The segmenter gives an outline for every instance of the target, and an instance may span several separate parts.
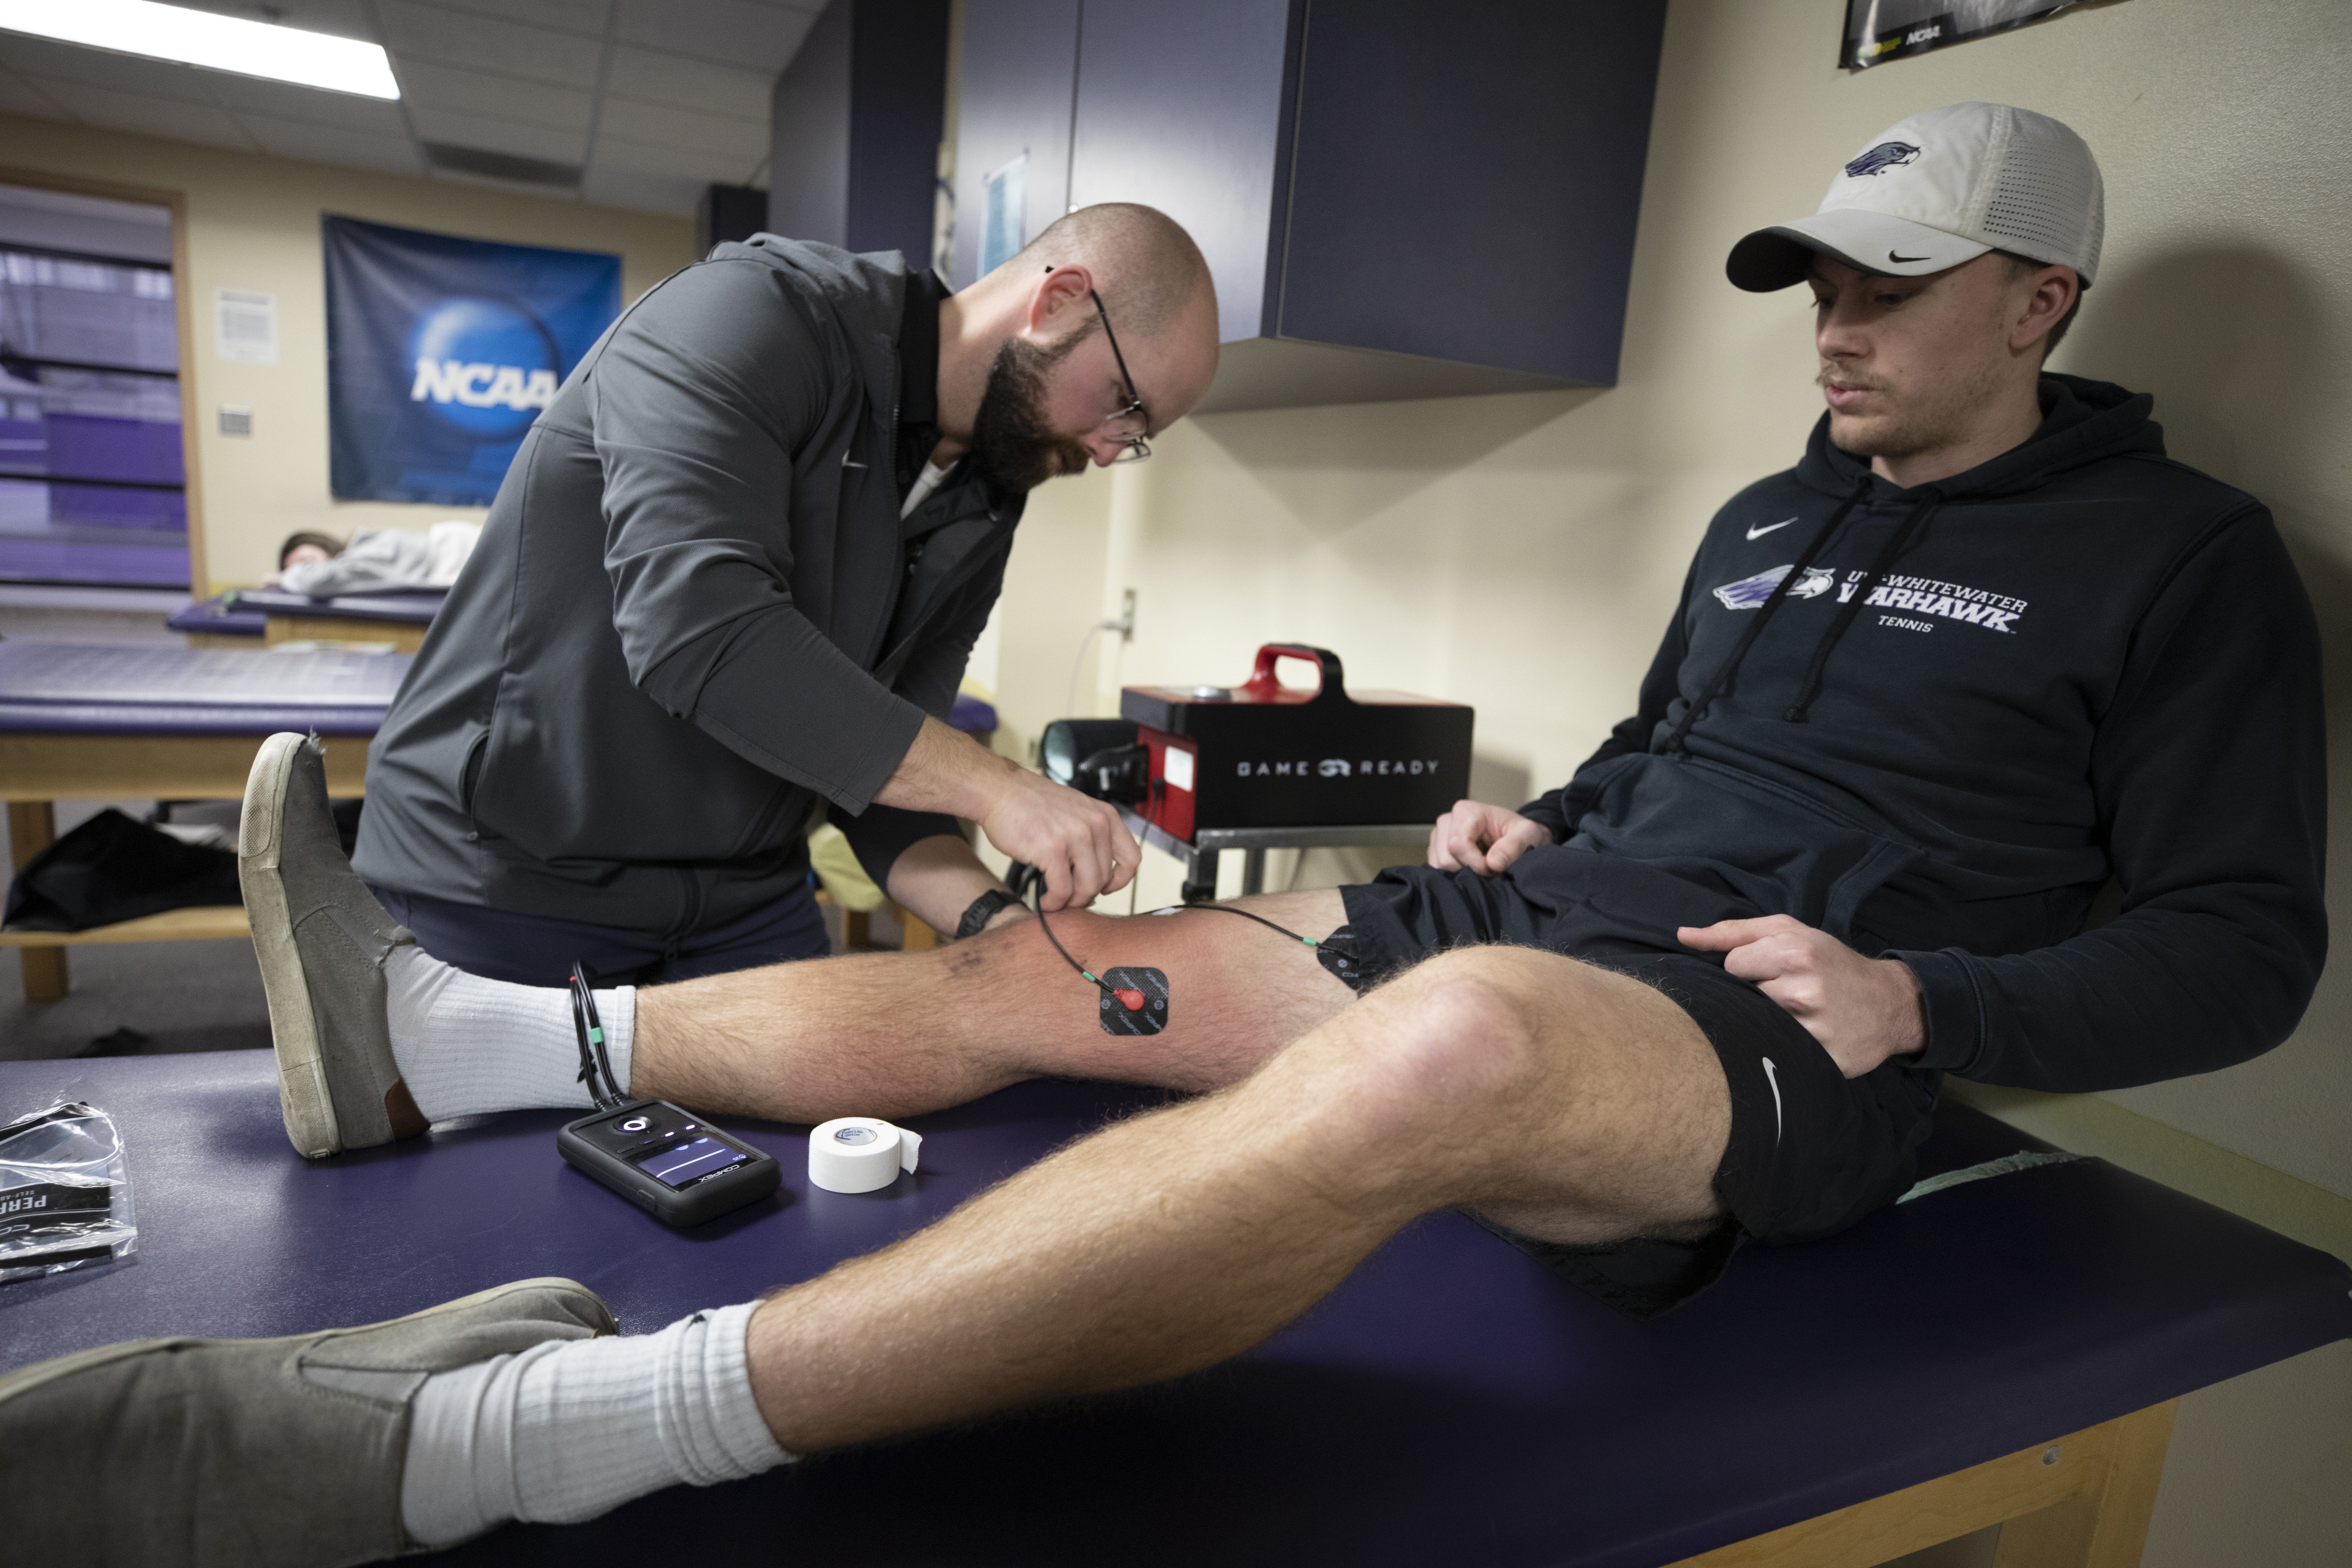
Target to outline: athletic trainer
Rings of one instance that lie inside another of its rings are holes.
[[[872,879],[920,919],[948,932],[995,881],[953,820],[971,819],[1013,858],[1050,866],[1049,908],[1125,886],[1139,856],[1114,811],[996,757],[942,722],[998,591],[1027,491],[1052,476],[1138,457],[1205,392],[1218,358],[1214,289],[1201,253],[1180,226],[1150,207],[1108,202],[1065,216],[1017,255],[958,293],[888,252],[866,257],[770,235],[720,247],[638,299],[587,354],[523,442],[468,562],[373,745],[355,864],[429,951],[478,975],[559,984],[575,957],[614,979],[663,982],[824,952],[825,929],[810,892],[805,830],[827,806]]]

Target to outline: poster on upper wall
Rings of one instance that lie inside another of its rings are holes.
[[[2082,0],[1846,0],[1844,25],[1838,64],[1853,71],[2024,25],[2079,4]]]
[[[984,208],[979,271],[983,278],[1025,247],[1025,173],[1029,156],[1025,152],[983,179]]]
[[[619,313],[622,261],[614,255],[497,243],[383,226],[330,215],[321,220],[327,292],[331,489],[335,499],[486,506],[493,498],[527,430],[575,364]]]

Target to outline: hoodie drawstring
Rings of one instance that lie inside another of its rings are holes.
[[[1786,722],[1805,722],[1810,706],[1819,694],[1830,654],[1897,560],[1914,534],[1943,498],[1931,489],[1892,533],[1869,569],[1867,576],[1841,605],[1838,614],[1816,645],[1797,700],[1783,714]]]
[[[1768,623],[1854,508],[1862,502],[1873,487],[1874,477],[1866,472],[1857,488],[1848,496],[1774,589],[1727,658],[1698,698],[1691,703],[1668,737],[1663,749],[1667,754],[1685,750],[1685,740],[1694,724],[1717,697],[1727,690],[1735,674]]]

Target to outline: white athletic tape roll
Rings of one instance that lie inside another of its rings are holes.
[[[812,1131],[809,1146],[809,1179],[816,1186],[837,1193],[866,1193],[890,1186],[902,1170],[910,1173],[917,1169],[921,1136],[876,1118],[846,1117],[825,1121]]]

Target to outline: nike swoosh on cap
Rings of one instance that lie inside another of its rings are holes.
[[[1795,515],[1790,518],[1772,524],[1760,526],[1750,526],[1747,531],[1746,536],[1748,541],[1752,542],[1768,533],[1790,525],[1800,520]]]
[[[1888,255],[1891,262],[1901,263],[1909,263],[1929,259],[1927,256],[1906,258],[1901,256],[1890,249]]]

